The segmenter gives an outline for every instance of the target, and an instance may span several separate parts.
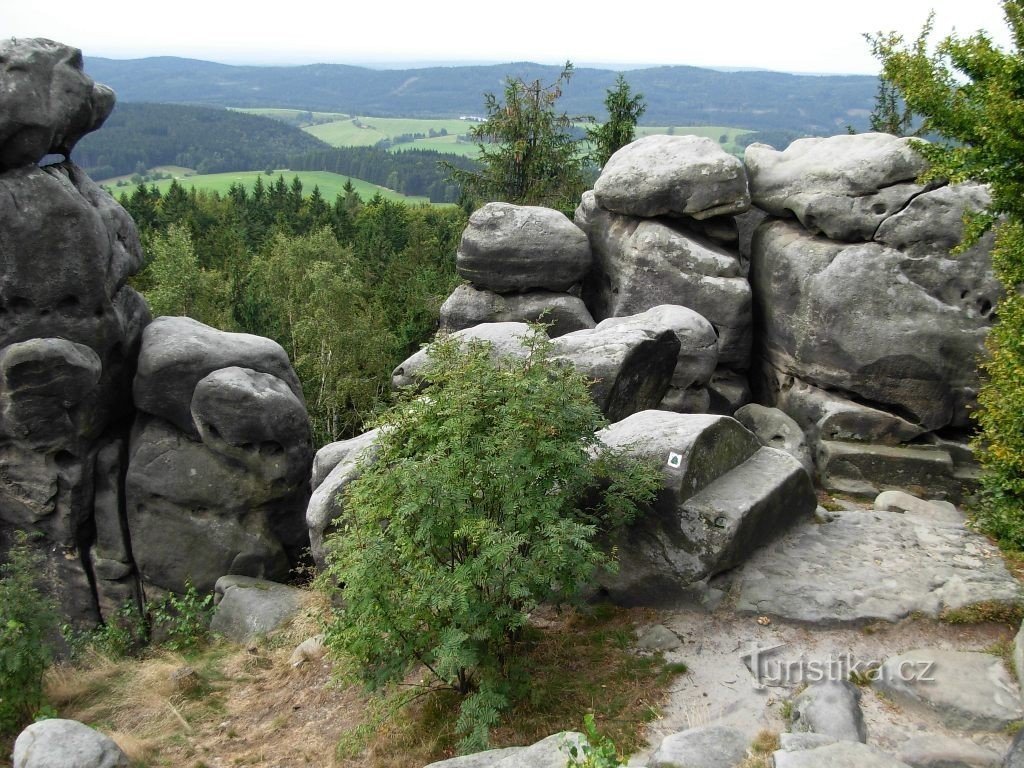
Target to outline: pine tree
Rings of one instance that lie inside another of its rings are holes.
[[[608,119],[603,125],[588,127],[587,136],[592,146],[591,153],[593,160],[598,167],[603,167],[616,151],[634,140],[637,122],[647,109],[642,93],[632,94],[630,86],[622,74],[619,74],[613,89],[609,89],[604,102],[608,113]]]

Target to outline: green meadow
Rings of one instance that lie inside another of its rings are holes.
[[[203,175],[183,175],[174,179],[167,179],[152,182],[149,186],[156,186],[162,193],[167,191],[173,180],[177,180],[186,190],[192,187],[201,190],[215,191],[225,195],[233,184],[241,184],[251,190],[257,178],[261,177],[265,186],[274,183],[279,175],[283,175],[286,183],[290,184],[294,176],[298,175],[303,185],[303,192],[307,196],[312,193],[314,186],[319,187],[320,193],[326,200],[333,201],[338,194],[343,194],[343,187],[350,178],[343,175],[321,171],[300,171],[294,172],[287,169],[276,170],[269,176],[263,171],[233,172]],[[406,196],[392,190],[352,177],[351,182],[363,200],[368,200],[378,193],[386,199],[414,204],[419,203],[429,203],[428,198]],[[108,189],[116,196],[125,191],[131,192],[131,186],[123,186],[119,187],[107,184]]]

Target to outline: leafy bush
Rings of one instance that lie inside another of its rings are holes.
[[[463,750],[486,746],[489,729],[525,686],[528,678],[517,662],[517,647],[531,613],[540,603],[572,596],[598,566],[613,567],[611,557],[597,546],[598,537],[635,515],[638,504],[652,497],[661,480],[655,468],[628,462],[602,445],[594,434],[605,422],[590,397],[586,381],[576,370],[549,362],[544,335],[536,330],[529,340],[527,359],[492,361],[488,344],[475,343],[462,347],[452,338],[431,344],[424,392],[405,391],[379,421],[382,430],[375,462],[364,464],[361,477],[346,488],[346,517],[330,540],[327,576],[344,585],[345,607],[328,631],[327,644],[353,658],[360,675],[372,688],[401,679],[418,663],[425,671],[426,687],[453,689],[463,696],[458,724]]]
[[[167,649],[180,652],[193,651],[205,644],[209,638],[209,628],[213,610],[213,594],[201,595],[190,581],[186,581],[186,591],[182,596],[171,592],[161,600],[148,603],[147,608],[151,619],[154,637],[159,639],[159,644]]]
[[[598,732],[593,713],[588,713],[584,718],[584,732],[587,742],[579,747],[571,746],[567,768],[619,768],[627,763],[612,740]]]
[[[17,530],[6,563],[0,565],[0,734],[12,734],[33,718],[43,702],[42,677],[51,659],[47,638],[51,630],[56,629],[56,615],[53,603],[37,588],[36,579],[43,570],[44,557],[30,546],[27,534]]]

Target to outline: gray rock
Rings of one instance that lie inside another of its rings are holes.
[[[264,473],[253,473],[234,459],[192,440],[161,419],[139,416],[132,438],[126,485],[128,520],[135,562],[145,583],[182,594],[187,578],[202,592],[211,592],[219,576],[232,574],[282,580],[286,577],[297,539],[305,538],[303,515],[307,500],[306,481],[295,487],[281,481],[268,483]]]
[[[677,305],[661,305],[635,315],[604,319],[595,329],[601,331],[610,329],[637,328],[659,332],[670,329],[679,340],[680,349],[670,385],[678,390],[705,386],[717,366],[718,352],[717,335],[712,325],[696,311]]]
[[[285,384],[299,402],[304,404],[301,386],[286,353],[280,345],[269,339],[253,335],[220,331],[187,317],[159,317],[145,329],[134,385],[134,400],[139,410],[166,420],[196,440],[200,437],[192,416],[192,401],[198,383],[215,371],[235,366],[274,376]]]
[[[594,193],[599,205],[606,210],[633,216],[650,217],[665,215],[685,215],[697,219],[744,212],[751,206],[746,175],[741,161],[724,151],[718,143],[705,137],[655,135],[639,139],[620,149],[609,158],[595,184]]]
[[[867,731],[860,703],[861,694],[858,688],[846,680],[827,680],[810,685],[794,699],[794,730],[806,731],[827,736],[836,741],[852,741],[865,743],[867,739]]]
[[[637,520],[614,542],[619,552],[619,571],[602,576],[601,583],[613,599],[628,604],[647,604],[678,600],[689,584],[741,563],[751,552],[815,509],[816,503],[810,480],[796,461],[783,452],[761,447],[754,436],[732,419],[720,416],[686,415],[646,410],[604,429],[598,434],[604,444],[661,465],[664,484],[650,511]]]
[[[974,183],[945,186],[915,196],[905,208],[886,219],[878,228],[873,239],[912,256],[928,256],[936,250],[951,250],[962,242],[964,231],[964,214],[969,211],[981,211],[989,206],[991,198],[987,187]]]
[[[577,732],[567,731],[554,734],[536,743],[510,755],[493,764],[497,768],[564,768],[574,746],[578,751],[582,745],[587,743],[584,735]]]
[[[1005,756],[1002,764],[1003,768],[1024,768],[1024,730],[1018,731],[1013,741],[1010,748]]]
[[[704,239],[678,223],[663,219],[649,220],[615,214],[598,207],[593,193],[584,193],[575,221],[587,233],[594,253],[594,268],[584,286],[584,297],[596,320],[633,315],[663,304],[679,305],[692,309],[711,322],[719,336],[719,363],[745,368],[749,361],[751,338],[751,287],[741,273],[737,257],[711,241]]]
[[[325,539],[337,526],[344,516],[344,506],[343,493],[348,484],[359,476],[362,461],[371,460],[375,452],[379,430],[375,429],[353,439],[332,444],[320,452],[330,449],[329,456],[333,466],[323,480],[317,484],[306,509],[306,523],[309,534],[311,553],[318,566],[322,568],[326,562]]]
[[[807,732],[785,732],[780,734],[780,743],[781,751],[788,752],[793,752],[813,749],[835,743],[835,739],[822,734]]]
[[[902,761],[914,768],[998,768],[1002,763],[1002,756],[971,741],[933,733],[914,737],[905,742],[901,748],[899,756]]]
[[[318,450],[314,458],[312,476],[312,490],[316,490],[336,467],[355,453],[358,453],[374,444],[379,433],[379,429],[372,429],[354,438],[331,443]]]
[[[752,201],[760,208],[776,216],[795,216],[809,232],[847,241],[870,240],[885,219],[900,211],[915,197],[927,189],[913,182],[926,166],[924,158],[912,149],[913,139],[899,138],[887,134],[867,133],[795,140],[782,152],[763,144],[752,144],[747,148],[744,159],[748,172]]]
[[[484,342],[490,345],[492,359],[513,358],[525,359],[529,354],[525,340],[533,334],[528,324],[516,322],[502,322],[500,323],[486,323],[455,332],[451,336],[463,343],[474,342]],[[396,389],[422,384],[421,372],[428,363],[427,349],[423,348],[415,353],[394,369],[392,376],[392,387]]]
[[[681,346],[676,333],[671,329],[647,328],[626,323],[620,326],[615,325],[570,333],[553,340],[550,355],[552,360],[572,365],[590,381],[591,396],[604,415],[611,421],[617,421],[639,411],[656,407],[666,395],[676,368]]]
[[[898,512],[920,516],[927,520],[944,520],[952,522],[964,521],[964,517],[953,505],[939,504],[924,500],[902,491],[885,491],[876,497],[873,504],[874,509],[881,511]]]
[[[710,725],[690,729],[665,737],[650,759],[650,767],[655,768],[737,768],[746,758],[750,739],[740,730],[725,725]]]
[[[750,403],[739,408],[734,414],[734,418],[755,434],[763,445],[785,451],[798,460],[810,477],[814,478],[814,462],[803,431],[797,423],[781,410],[767,407],[754,403]]]
[[[456,268],[460,276],[478,287],[501,293],[520,292],[537,289],[564,291],[580,281],[591,267],[591,252],[586,237],[567,217],[555,210],[532,206],[519,206],[506,203],[489,203],[472,214],[462,236],[456,257]]]
[[[523,751],[524,747],[508,747],[510,748],[495,749],[448,759],[429,764],[424,768],[491,768],[501,761]]]
[[[305,594],[302,590],[274,582],[242,576],[223,576],[217,580],[215,587],[216,606],[210,625],[211,631],[237,643],[246,643],[260,636],[269,634],[297,616],[303,606]]]
[[[582,299],[566,293],[556,293],[549,291],[533,291],[528,293],[504,295],[465,284],[457,287],[440,308],[440,330],[448,334],[484,323],[499,322],[540,322],[551,324],[547,331],[549,337],[556,337],[572,331],[593,328],[595,323]]]
[[[828,490],[859,495],[874,496],[884,489],[905,489],[924,495],[941,494],[959,502],[970,477],[958,477],[957,468],[948,452],[929,445],[888,446],[849,442],[821,441],[818,446],[816,462],[822,486]]]
[[[1024,691],[1024,621],[1014,638],[1013,661],[1019,687]]]
[[[670,651],[681,647],[682,643],[678,636],[662,624],[655,624],[640,632],[636,644],[637,649],[648,651]]]
[[[114,107],[114,92],[107,87],[97,84],[83,72],[83,58],[80,50],[46,39],[8,39],[0,42],[0,80],[4,83],[0,95],[0,171],[39,162],[48,154],[68,155],[81,137],[101,126]]]
[[[983,246],[956,257],[937,249],[928,256],[910,255],[877,243],[846,245],[811,236],[794,223],[776,220],[761,225],[754,237],[751,283],[757,298],[762,358],[777,370],[823,388],[838,390],[863,402],[902,417],[928,430],[969,425],[968,410],[975,399],[978,383],[976,363],[992,320],[990,310],[1001,294]]]
[[[34,723],[23,730],[15,741],[13,759],[13,768],[129,768],[131,763],[113,740],[101,733],[79,722],[65,719],[50,719]]]
[[[906,764],[875,748],[858,742],[843,741],[815,748],[792,752],[776,751],[773,756],[775,768],[909,768]]]
[[[757,552],[736,576],[737,611],[823,625],[858,624],[878,620],[895,622],[916,612],[934,618],[946,611],[988,601],[1015,606],[1022,598],[1022,589],[1006,568],[996,548],[983,537],[966,529],[964,524],[935,520],[930,522],[896,513],[874,512],[838,512],[830,522],[801,525],[775,543]]]
[[[237,462],[269,485],[277,483],[293,488],[303,485],[308,476],[312,453],[310,423],[304,403],[283,380],[275,376],[250,369],[233,366],[216,370],[198,382],[192,398],[191,409],[192,419],[204,444],[212,450]]]
[[[720,366],[713,374],[707,386],[709,394],[709,412],[724,415],[732,416],[738,409],[752,401],[751,388],[747,377],[744,373]]]
[[[1024,716],[1020,698],[1020,690],[998,657],[987,653],[928,649],[917,649],[886,660],[872,685],[898,702],[914,709],[932,714],[948,727],[965,731],[1001,731]]]

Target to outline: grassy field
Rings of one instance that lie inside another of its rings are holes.
[[[289,185],[293,177],[298,175],[302,182],[306,197],[312,193],[314,186],[318,186],[323,197],[330,202],[340,193],[349,177],[328,172],[299,171],[295,172],[285,169],[274,171],[273,176],[268,176],[262,171],[235,172],[203,175],[184,175],[176,178],[186,189],[193,187],[225,194],[233,183],[240,183],[251,189],[257,177],[262,177],[265,186],[274,182],[282,174]],[[378,192],[386,199],[414,204],[430,202],[427,197],[410,197],[359,179],[351,178],[352,184],[363,199],[368,200]],[[171,178],[150,183],[165,193],[172,183]],[[117,187],[108,183],[104,185],[115,195],[131,190],[130,186]]]
[[[301,126],[349,119],[351,117],[345,113],[327,112],[313,112],[305,110],[282,108],[230,108],[234,111],[266,117]]]
[[[694,135],[706,137],[718,142],[726,152],[741,156],[745,148],[737,144],[737,138],[752,131],[744,129],[716,126],[637,126],[637,138],[651,135],[671,133],[675,135]],[[720,142],[723,135],[727,137],[726,142]]]

